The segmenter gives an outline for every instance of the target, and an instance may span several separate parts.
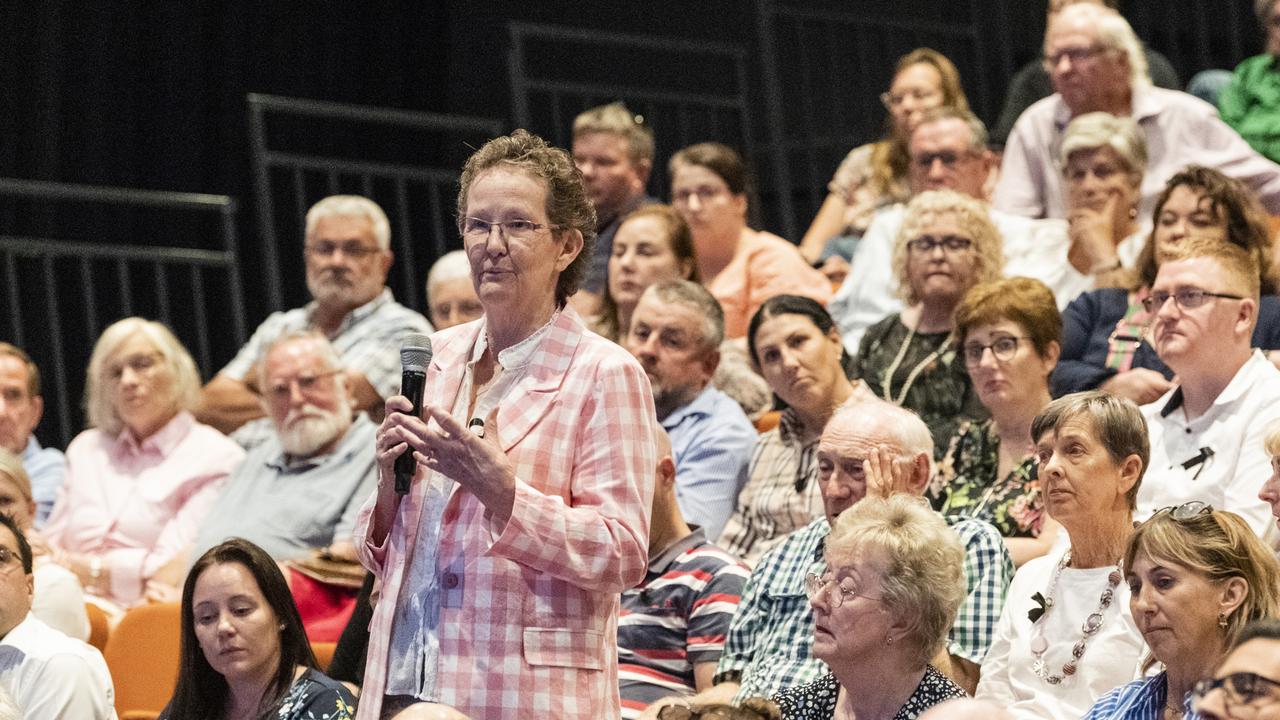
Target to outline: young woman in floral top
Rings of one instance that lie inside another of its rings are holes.
[[[946,515],[972,517],[990,522],[1000,530],[1016,565],[1048,552],[1056,536],[1056,526],[1045,514],[1030,434],[1031,420],[1050,402],[1048,379],[1060,354],[1061,317],[1052,292],[1038,280],[1016,277],[976,285],[966,295],[955,313],[955,335],[974,390],[992,418],[982,422],[964,421],[953,436],[926,493],[935,507]]]

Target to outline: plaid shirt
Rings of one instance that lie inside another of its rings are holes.
[[[783,689],[815,681],[830,672],[826,664],[810,655],[814,631],[813,617],[804,588],[805,574],[824,570],[825,540],[831,529],[825,516],[789,536],[783,544],[766,554],[750,578],[729,630],[724,652],[716,670],[716,683],[738,676],[741,687],[736,700],[757,696],[770,697]],[[989,523],[968,519],[947,519],[965,546],[966,598],[953,625],[948,650],[952,654],[980,664],[992,640],[1014,568],[1001,536]]]
[[[586,720],[620,716],[616,644],[619,595],[642,580],[647,562],[648,522],[656,463],[656,416],[646,375],[629,352],[585,330],[577,313],[566,307],[542,339],[527,372],[506,397],[498,412],[497,431],[517,478],[514,505],[506,527],[494,527],[475,496],[458,489],[443,510],[436,570],[440,588],[438,689],[442,701],[475,718],[553,717]],[[384,544],[372,546],[367,535],[376,496],[367,501],[354,535],[363,562],[383,581],[383,591],[371,623],[368,662],[358,718],[376,720],[381,712],[395,608],[416,590],[402,583],[417,546],[426,494],[433,481],[421,465],[411,493],[404,498]],[[468,354],[485,323],[478,321],[437,333],[424,394],[447,408],[462,385]]]

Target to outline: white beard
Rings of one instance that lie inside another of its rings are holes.
[[[351,408],[349,400],[343,395],[338,398],[338,406],[332,411],[327,411],[308,403],[299,408],[292,410],[278,429],[280,443],[287,454],[302,457],[310,457],[320,449],[345,433],[351,424]]]

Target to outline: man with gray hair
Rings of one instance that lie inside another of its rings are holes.
[[[1115,11],[1097,4],[1079,3],[1063,8],[1051,21],[1044,44],[1045,63],[1056,92],[1028,108],[1017,121],[1005,147],[1000,179],[992,203],[999,210],[1029,217],[1066,217],[1065,198],[1057,155],[1067,123],[1080,114],[1102,111],[1119,116],[1132,116],[1146,134],[1149,158],[1142,184],[1141,216],[1148,217],[1167,179],[1190,163],[1216,168],[1254,190],[1272,214],[1280,213],[1280,167],[1255,152],[1240,136],[1220,119],[1215,107],[1184,93],[1153,87],[1141,46],[1128,22]]]
[[[257,370],[266,347],[283,334],[298,330],[313,330],[324,334],[344,361],[355,407],[380,418],[384,399],[398,393],[400,381],[399,346],[406,334],[431,332],[431,326],[420,314],[397,303],[385,283],[393,259],[388,218],[380,207],[366,197],[339,194],[319,201],[307,212],[304,254],[307,287],[313,299],[306,306],[270,315],[236,356],[202,391],[197,418],[227,433],[264,416]],[[237,434],[236,439],[248,448],[271,433],[263,420]]]
[[[724,337],[723,311],[713,296],[699,284],[685,280],[672,280],[651,285],[637,302],[624,345],[638,359],[650,379],[658,418],[670,436],[677,473],[675,492],[680,511],[689,522],[702,528],[708,538],[718,537],[735,508],[737,497],[747,479],[748,467],[758,433],[737,402],[711,384],[720,361],[719,347]]]

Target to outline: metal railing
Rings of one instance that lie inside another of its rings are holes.
[[[268,311],[301,304],[309,298],[302,283],[302,250],[306,211],[315,202],[331,194],[348,193],[366,196],[381,204],[390,219],[396,262],[387,281],[400,303],[424,311],[424,276],[434,259],[460,244],[452,219],[458,173],[466,157],[483,142],[506,131],[502,120],[353,105],[342,103],[252,94],[247,97],[261,267]],[[340,147],[331,142],[336,134],[353,141]],[[314,135],[325,138],[320,146],[304,147]],[[286,130],[273,136],[270,124],[278,121]],[[329,128],[328,134],[310,132],[316,127]]]
[[[5,205],[0,233],[0,267],[4,284],[3,336],[29,353],[43,373],[46,413],[40,434],[63,447],[83,426],[77,399],[83,393],[84,371],[93,345],[102,329],[115,320],[137,314],[167,324],[192,353],[204,377],[213,375],[215,354],[224,346],[236,347],[245,341],[246,324],[236,250],[236,202],[228,196],[141,190],[0,178],[0,199]],[[191,242],[191,233],[154,218],[140,220],[135,225],[150,228],[146,244],[109,244],[96,237],[60,237],[67,206],[97,206],[95,212],[128,209],[149,213],[207,217],[205,244],[216,249],[180,246]]]

